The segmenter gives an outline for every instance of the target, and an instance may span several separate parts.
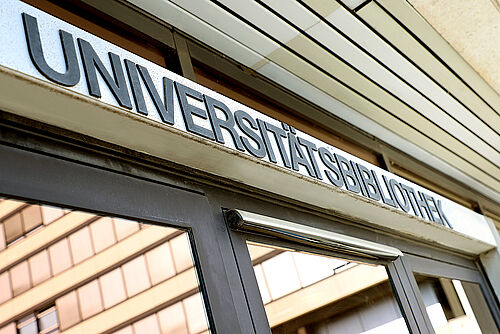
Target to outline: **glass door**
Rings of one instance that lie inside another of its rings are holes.
[[[491,296],[488,291],[488,287],[477,269],[464,267],[440,261],[412,256],[408,256],[409,261],[420,295],[421,302],[424,306],[429,320],[435,333],[459,334],[499,333],[498,320],[498,309],[492,297],[489,302],[485,296]]]
[[[143,222],[44,205],[35,204],[5,198],[0,201],[0,324],[0,334],[73,333],[102,333],[139,334],[143,333],[160,334],[183,333],[196,334],[209,332],[206,310],[202,296],[188,233],[183,229],[148,224]]]
[[[228,267],[225,262],[219,230],[224,221],[215,221],[208,199],[200,192],[181,187],[167,174],[107,156],[89,155],[80,158],[93,161],[91,165],[6,145],[0,145],[0,274],[0,334],[63,333],[172,333],[203,334],[210,332],[242,334],[250,333],[242,326],[233,296],[241,287],[230,283],[233,279],[228,277]],[[70,151],[74,159],[77,153],[64,148],[44,146],[44,149],[62,152]]]
[[[354,334],[393,333],[416,333],[416,325],[407,320],[408,309],[404,312],[401,307],[401,294],[396,297],[391,270],[388,265],[401,257],[402,253],[394,248],[321,229],[240,210],[228,210],[225,215],[229,225],[235,232],[235,239],[243,239],[245,250],[249,256],[253,271],[244,273],[255,277],[257,289],[252,290],[252,281],[246,281],[247,293],[251,303],[262,305],[264,312],[259,313],[258,307],[254,307],[254,321],[259,328],[257,332],[265,332],[262,322],[266,322],[267,331],[276,334],[313,334],[346,333]],[[259,300],[255,300],[255,292]]]
[[[295,334],[313,334],[348,333],[354,334],[393,333],[409,333],[406,323],[403,317],[393,291],[386,268],[382,265],[371,264],[335,257],[316,254],[267,245],[257,244],[250,242],[248,246],[260,293],[272,333]]]

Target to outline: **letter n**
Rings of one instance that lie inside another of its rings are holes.
[[[110,89],[113,95],[120,105],[129,109],[132,109],[132,105],[127,86],[125,77],[119,56],[113,53],[109,52],[109,56],[113,74],[113,77],[110,74],[90,44],[90,43],[82,39],[78,38],[78,42],[83,62],[83,65],[86,76],[89,94],[95,97],[101,97],[101,93],[97,76],[97,71],[98,71]]]

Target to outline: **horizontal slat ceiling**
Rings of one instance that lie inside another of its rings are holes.
[[[399,53],[388,44],[384,42],[364,24],[358,20],[346,10],[342,9],[334,12],[324,19],[333,27],[338,29],[361,47],[372,55],[374,60],[382,64],[390,71],[395,74],[386,79],[399,84],[399,80],[394,80],[394,76],[396,76],[421,93],[421,96],[413,97],[421,102],[423,96],[427,97],[423,103],[435,112],[437,110],[445,113],[449,113],[451,117],[459,122],[486,142],[493,147],[500,148],[500,138],[497,132],[500,131],[500,118],[490,117],[493,127],[497,129],[496,133],[487,123],[477,116],[469,109],[451,96],[440,86],[436,87],[435,82]],[[368,74],[362,69],[363,64],[359,65],[353,63],[353,65]],[[435,102],[435,105],[428,106],[429,101]],[[376,7],[376,3],[370,3],[368,6],[372,4]],[[412,94],[412,96],[416,95],[414,90]],[[487,106],[483,102],[482,106]],[[361,9],[365,10],[366,6]],[[376,77],[375,72],[373,77]]]
[[[442,59],[474,90],[496,111],[497,117],[500,112],[500,95],[491,88],[465,61],[448,43],[444,42],[441,36],[416,12],[414,8],[405,1],[395,0],[379,0],[376,2],[396,19],[401,22],[427,46],[438,56]]]
[[[285,77],[294,78],[295,82],[279,82],[284,86],[307,98],[327,95],[341,101],[369,119],[458,169],[472,179],[480,182],[498,194],[500,187],[500,135],[500,116],[473,91],[463,84],[432,56],[432,65],[423,68],[432,73],[430,66],[437,68],[437,78],[430,76],[419,68],[421,64],[409,58],[396,49],[401,42],[400,37],[372,23],[392,19],[387,15],[379,17],[373,14],[379,7],[372,2],[359,11],[364,19],[383,35],[396,37],[394,49],[391,38],[388,43],[344,8],[332,1],[327,2],[308,0],[303,3],[292,0],[269,1],[233,0],[210,1],[206,0],[191,1],[171,0],[158,1],[130,0],[135,4],[236,60],[275,80]],[[399,28],[400,35],[409,38],[398,24],[392,21]],[[300,85],[302,90],[293,90]],[[373,129],[377,126],[367,125]]]
[[[372,27],[396,48],[406,57],[440,85],[467,108],[473,112],[488,125],[494,128],[498,133],[500,126],[498,116],[492,108],[487,104],[475,93],[470,89],[456,76],[452,73],[451,69],[444,66],[422,45],[418,42],[381,7],[376,2],[371,2],[356,13],[371,27]],[[472,85],[471,79],[467,82]]]

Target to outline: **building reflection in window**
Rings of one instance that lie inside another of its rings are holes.
[[[421,275],[416,275],[416,278],[426,310],[432,325],[437,334],[467,334],[490,333],[497,332],[496,326],[479,287],[477,284],[439,277],[433,277]]]
[[[191,245],[187,234],[179,229],[149,225],[120,218],[102,217],[87,213],[5,199],[0,202],[0,334],[56,333],[61,331],[67,333],[175,333],[198,334],[209,332],[207,317],[191,252]]]
[[[257,280],[268,318],[273,333],[313,334],[348,333],[352,334],[361,333],[408,333],[408,329],[399,309],[389,282],[385,267],[352,262],[341,259],[253,244],[248,244]]]

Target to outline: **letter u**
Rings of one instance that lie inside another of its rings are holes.
[[[66,67],[66,72],[62,73],[53,70],[47,63],[44,56],[38,27],[36,18],[25,13],[22,13],[23,22],[25,30],[29,53],[32,61],[38,70],[47,78],[59,84],[66,86],[74,86],[80,81],[80,70],[79,68],[75,45],[71,34],[63,30],[59,30],[62,46]]]

